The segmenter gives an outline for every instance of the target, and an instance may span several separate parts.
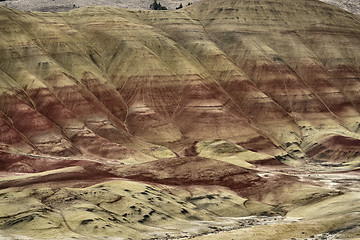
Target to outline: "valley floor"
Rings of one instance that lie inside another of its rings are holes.
[[[258,174],[264,178],[270,178],[276,175],[292,176],[298,179],[295,185],[275,186],[270,193],[258,188],[259,198],[255,193],[245,198],[240,196],[228,187],[196,184],[186,186],[157,184],[154,180],[143,181],[114,178],[110,181],[83,188],[68,188],[44,179],[35,184],[25,187],[14,187],[0,190],[0,207],[1,239],[62,239],[66,237],[73,239],[271,239],[357,239],[360,235],[360,171],[338,172],[317,164],[303,169],[287,167],[261,166],[257,168]],[[13,182],[15,177],[7,177],[0,179],[0,185]],[[75,183],[71,181],[62,184],[70,186]],[[49,172],[41,175],[51,177]],[[36,174],[28,178],[36,179]],[[29,177],[21,176],[23,181]]]

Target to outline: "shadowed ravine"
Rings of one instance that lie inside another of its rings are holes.
[[[360,235],[360,195],[359,191],[360,147],[360,17],[318,1],[302,0],[275,0],[257,1],[205,0],[176,11],[129,10],[106,7],[81,8],[61,13],[21,12],[0,7],[0,235],[14,240],[24,235],[35,239],[50,238],[100,239],[104,238],[161,239],[183,238],[208,239],[354,239]]]

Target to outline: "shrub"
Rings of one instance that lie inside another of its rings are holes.
[[[155,1],[150,5],[150,9],[155,10],[167,10],[167,9],[166,7],[161,5],[161,3],[158,3],[157,0],[153,0]]]

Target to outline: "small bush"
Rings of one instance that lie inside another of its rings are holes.
[[[161,5],[161,3],[159,3],[155,0],[154,1],[150,6],[150,9],[155,10],[167,10],[167,9],[166,7]]]

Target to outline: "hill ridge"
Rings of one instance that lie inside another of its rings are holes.
[[[197,239],[221,237],[239,239],[248,233],[253,239],[273,238],[347,238],[359,235],[359,213],[360,121],[360,17],[318,1],[300,0],[275,0],[257,1],[209,0],[195,3],[188,7],[175,11],[128,10],[101,6],[82,8],[60,13],[38,12],[22,12],[0,6],[0,236],[17,238],[22,235],[37,239],[122,237],[127,238],[161,239],[193,237]]]

